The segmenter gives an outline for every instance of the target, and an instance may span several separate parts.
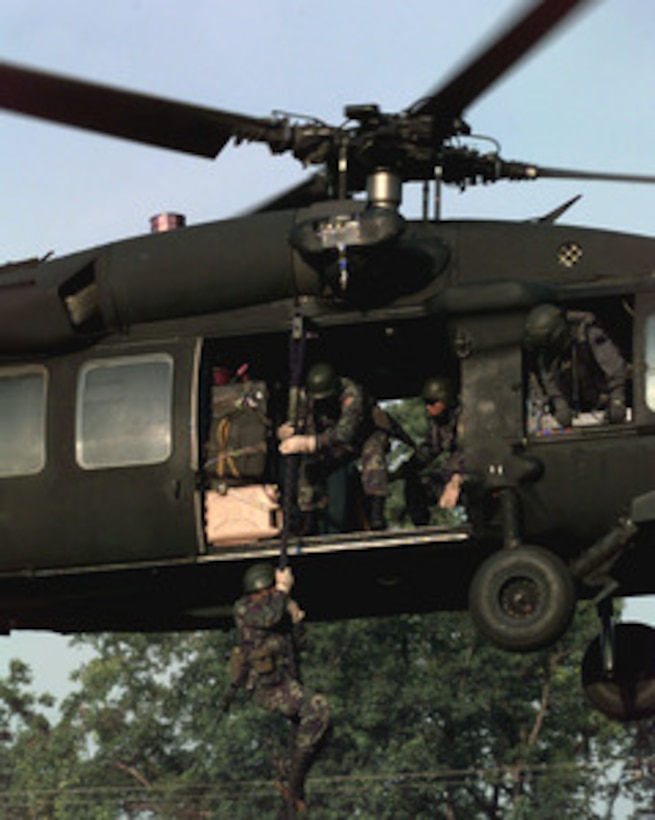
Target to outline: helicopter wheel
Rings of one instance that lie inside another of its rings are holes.
[[[477,570],[469,590],[469,611],[479,631],[498,647],[512,651],[533,651],[555,642],[566,630],[573,615],[575,603],[575,590],[572,577],[563,562],[552,552],[537,546],[522,546],[514,549],[503,549],[491,555]]]
[[[605,672],[601,638],[597,637],[587,648],[582,665],[582,683],[587,696],[592,705],[608,717],[620,721],[631,721],[649,718],[655,715],[655,629],[641,623],[617,623],[614,628],[614,644],[613,671]]]

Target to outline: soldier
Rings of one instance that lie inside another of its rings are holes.
[[[309,434],[299,435],[289,423],[282,424],[278,431],[281,441],[279,449],[283,455],[298,453],[313,454],[313,458],[304,462],[299,481],[298,504],[309,524],[305,526],[305,535],[317,530],[316,512],[324,510],[328,506],[327,480],[336,470],[350,464],[361,455],[361,477],[364,494],[368,502],[369,522],[370,529],[379,530],[386,528],[384,510],[388,483],[386,457],[389,440],[389,427],[385,425],[386,415],[360,385],[349,378],[339,376],[330,363],[313,364],[308,373],[306,384],[309,401]]]
[[[429,507],[438,504],[443,509],[451,509],[458,504],[463,477],[463,461],[457,438],[457,428],[459,409],[453,384],[449,379],[432,375],[425,381],[421,393],[425,406],[428,422],[428,430],[425,438],[407,464],[403,474],[405,478],[405,498],[406,508],[414,524],[418,526],[428,524],[430,520]]]
[[[244,575],[244,595],[235,603],[234,616],[239,635],[239,645],[246,663],[245,686],[258,704],[270,711],[280,713],[294,724],[294,740],[286,783],[281,784],[283,794],[296,811],[304,811],[304,783],[318,746],[329,725],[329,704],[322,694],[310,692],[301,683],[298,675],[296,651],[304,640],[304,613],[290,595],[294,579],[290,568],[275,570],[268,562],[251,565]]]
[[[597,321],[593,313],[580,311],[563,311],[553,304],[543,304],[536,307],[528,314],[525,327],[525,347],[531,355],[531,390],[537,404],[552,414],[561,427],[571,427],[574,414],[586,412],[605,413],[609,423],[622,423],[626,417],[626,386],[628,371],[626,363],[618,349]]]

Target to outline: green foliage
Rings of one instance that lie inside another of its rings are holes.
[[[412,451],[405,443],[393,439],[389,458],[390,478],[389,494],[386,505],[386,513],[389,520],[396,526],[413,526],[405,514],[404,481],[398,474],[402,474],[402,465],[411,457]],[[428,424],[423,401],[418,398],[389,402],[386,408],[415,442],[420,442],[425,439],[428,431]],[[442,510],[435,506],[430,511],[432,524],[458,524],[458,513],[448,510]]]
[[[309,625],[310,646],[303,665],[305,685],[329,694],[334,728],[310,778],[308,792],[313,811],[322,818],[431,818],[504,816],[508,818],[593,817],[603,799],[614,800],[621,790],[599,761],[626,755],[636,731],[612,724],[587,708],[578,680],[582,650],[596,629],[595,613],[582,607],[573,628],[558,645],[542,652],[519,655],[498,652],[477,638],[466,615],[448,613]],[[3,817],[63,818],[170,817],[246,818],[272,815],[280,802],[272,783],[290,740],[285,722],[257,709],[241,692],[228,715],[220,715],[220,701],[227,688],[227,659],[234,635],[209,633],[83,636],[77,640],[94,647],[95,656],[75,672],[75,691],[64,701],[56,724],[43,715],[49,704],[30,695],[30,670],[15,662],[7,679],[0,681]],[[637,781],[633,762],[626,788],[637,798],[650,773],[645,763]],[[652,759],[652,733],[639,736],[641,760]]]
[[[441,614],[362,622],[355,631],[348,623],[328,627],[317,666],[327,671],[322,674],[334,703],[336,725],[330,754],[321,765],[321,771],[337,774],[335,765],[365,780],[374,760],[378,777],[387,773],[386,783],[378,779],[362,794],[353,793],[351,804],[341,807],[342,815],[359,810],[370,816],[439,817],[448,803],[465,817],[485,817],[523,803],[535,810],[547,779],[549,793],[559,780],[571,806],[583,809],[588,801],[578,786],[581,779],[575,768],[570,775],[565,764],[574,760],[589,730],[589,713],[582,700],[575,667],[580,652],[564,643],[550,652],[525,655],[505,655],[479,643],[464,615]]]

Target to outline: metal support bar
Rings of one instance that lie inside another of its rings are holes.
[[[519,505],[517,496],[515,490],[509,487],[505,487],[500,492],[501,515],[502,517],[503,545],[505,549],[515,549],[521,545],[521,540],[519,518]]]
[[[601,620],[600,645],[600,650],[603,672],[608,678],[612,678],[615,668],[616,650],[614,624],[614,610],[612,598],[605,598],[598,606],[598,614]]]
[[[599,604],[604,598],[609,598],[619,585],[610,573],[614,565],[628,547],[631,540],[638,530],[637,524],[627,518],[620,520],[617,525],[574,560],[571,565],[572,574],[588,586],[600,588],[594,600]]]

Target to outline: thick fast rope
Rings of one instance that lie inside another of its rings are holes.
[[[298,310],[293,317],[289,348],[289,393],[288,420],[295,429],[298,422],[299,402],[299,393],[301,385],[305,339],[305,331],[303,317]],[[278,565],[282,570],[289,564],[288,553],[289,530],[294,502],[294,492],[297,482],[299,459],[298,455],[286,455],[283,460],[283,524],[281,536],[281,544]]]

